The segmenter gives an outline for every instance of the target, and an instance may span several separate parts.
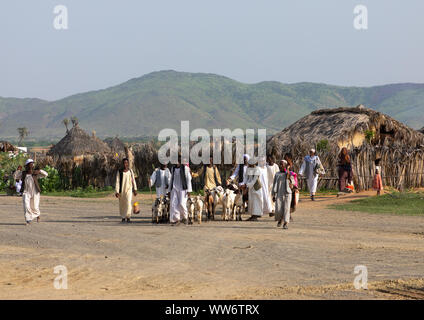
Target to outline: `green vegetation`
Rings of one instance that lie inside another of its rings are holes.
[[[79,188],[72,190],[68,190],[65,183],[65,179],[60,176],[58,170],[52,167],[48,166],[42,169],[48,173],[47,177],[39,180],[40,187],[43,195],[58,196],[66,196],[86,198],[91,198],[104,197],[113,194],[114,190],[111,186],[103,189],[96,189],[91,186],[87,186],[84,188]],[[10,157],[8,153],[0,153],[0,194],[10,193],[9,186],[14,186],[13,174],[19,165],[23,166],[27,158],[26,154],[19,154],[14,157]],[[77,176],[73,179],[83,179]]]
[[[8,153],[0,153],[0,192],[6,192],[9,185],[14,185],[13,174],[16,170],[19,165],[23,166],[27,158],[25,154],[20,153],[14,157],[10,157]]]
[[[369,144],[370,143],[371,143],[374,138],[376,133],[375,132],[375,131],[370,130],[366,130],[365,133],[365,137]]]
[[[315,109],[345,106],[355,106],[361,103],[391,116],[415,128],[420,128],[424,122],[424,84],[399,84],[369,88],[347,87],[310,83],[285,84],[271,81],[254,84],[241,83],[219,75],[168,71],[150,73],[107,89],[79,94],[52,102],[35,99],[0,98],[0,113],[2,117],[0,124],[0,135],[8,139],[17,138],[16,127],[31,128],[31,138],[42,137],[44,141],[64,136],[63,114],[72,114],[71,123],[80,120],[80,125],[90,131],[94,129],[99,136],[113,136],[118,135],[122,138],[140,136],[157,136],[161,128],[173,128],[179,130],[180,120],[189,120],[191,128],[267,128],[269,134],[282,129]],[[22,112],[28,112],[32,117],[22,117]]]
[[[384,194],[384,195],[355,200],[344,204],[336,204],[329,207],[333,209],[349,211],[358,211],[372,213],[384,213],[400,215],[424,215],[424,193],[420,192],[401,192],[403,193],[396,192]]]
[[[337,195],[339,191],[335,189],[328,189],[320,188],[316,193],[317,196],[324,195]],[[300,194],[304,196],[309,196],[310,194],[311,193],[307,190],[300,190]]]
[[[329,141],[326,139],[319,141],[317,144],[316,148],[318,152],[326,151],[328,149],[329,145]]]

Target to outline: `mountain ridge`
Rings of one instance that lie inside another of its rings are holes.
[[[32,137],[41,138],[60,138],[66,133],[61,120],[74,116],[78,117],[81,126],[88,130],[95,130],[99,136],[156,136],[162,128],[180,129],[180,120],[189,120],[192,129],[199,127],[208,129],[217,128],[266,128],[270,134],[280,130],[307,114],[317,109],[356,105],[361,104],[387,114],[416,129],[421,128],[424,123],[424,84],[414,83],[402,83],[365,87],[353,87],[330,85],[323,83],[302,82],[287,84],[276,81],[263,81],[251,84],[243,83],[224,76],[207,73],[194,73],[165,70],[150,73],[107,88],[75,94],[55,101],[51,101],[35,98],[0,98],[0,136],[5,138],[16,137],[18,127],[27,127]]]

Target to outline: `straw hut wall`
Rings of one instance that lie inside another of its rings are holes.
[[[126,154],[126,147],[124,143],[117,137],[113,138],[108,138],[103,141],[109,146],[109,147],[113,153],[122,155]]]
[[[10,143],[6,141],[0,141],[0,152],[14,152],[18,150],[17,148],[16,148]]]
[[[343,108],[318,110],[303,118],[269,139],[267,145],[267,153],[280,159],[287,153],[291,153],[295,159],[295,170],[299,170],[304,157],[312,146],[316,149],[327,172],[319,181],[319,187],[330,188],[337,188],[337,157],[342,147],[347,147],[351,155],[354,174],[354,182],[357,190],[370,190],[375,169],[374,160],[381,158],[383,184],[399,189],[419,187],[424,187],[424,134],[412,129],[388,116],[362,106],[352,108]]]

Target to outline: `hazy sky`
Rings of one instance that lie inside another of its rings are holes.
[[[27,97],[55,99],[76,93],[109,87],[153,71],[172,69],[180,71],[217,73],[243,82],[252,83],[267,80],[275,80],[288,83],[307,81],[343,85],[366,86],[399,82],[424,82],[424,0],[414,0],[202,0],[1,0],[0,8],[0,96]],[[362,3],[368,7],[369,30],[364,31],[354,30],[354,7]],[[55,5],[65,5],[68,9],[69,29],[58,31],[53,26]]]

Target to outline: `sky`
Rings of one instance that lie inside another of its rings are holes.
[[[286,83],[313,82],[351,86],[369,86],[403,82],[424,83],[424,1],[419,0],[208,0],[32,0],[2,0],[0,4],[0,97],[33,97],[54,100],[78,93],[110,87],[154,71],[167,70],[213,73],[223,75],[245,83],[253,83],[272,80]],[[53,23],[56,15],[53,11],[56,5],[65,5],[68,12],[68,30],[55,30]],[[354,29],[354,7],[364,4],[368,10],[368,30]]]

